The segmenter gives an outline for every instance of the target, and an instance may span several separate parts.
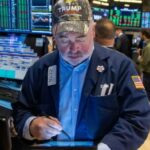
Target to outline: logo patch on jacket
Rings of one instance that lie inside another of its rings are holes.
[[[144,89],[144,86],[140,77],[141,76],[131,76],[132,79],[134,83],[136,89]]]

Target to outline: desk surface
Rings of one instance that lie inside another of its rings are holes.
[[[16,146],[13,146],[12,150],[96,150],[96,145],[95,147],[91,141],[91,143],[89,142],[61,142],[53,141],[48,144],[45,145],[43,144],[38,145],[30,146],[21,141],[16,140],[14,144],[14,142],[12,143]]]
[[[86,150],[94,150],[95,148],[94,144],[92,143],[94,142],[88,141],[49,141],[49,142],[42,144],[38,144],[37,146],[37,144],[31,147],[31,149],[36,150],[41,150],[45,149],[52,150],[64,150],[62,149],[67,150],[81,150],[79,149]]]

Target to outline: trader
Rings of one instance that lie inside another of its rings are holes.
[[[51,139],[55,140],[80,141],[93,141],[97,143],[98,150],[136,150],[144,141],[148,134],[150,126],[150,108],[147,96],[141,81],[131,61],[125,56],[114,51],[102,47],[98,44],[94,43],[95,29],[95,24],[93,21],[90,6],[88,0],[58,0],[53,9],[54,19],[53,35],[57,46],[57,50],[44,56],[30,67],[26,75],[22,85],[22,90],[18,102],[13,105],[15,123],[18,134],[25,139],[34,140],[44,140]]]

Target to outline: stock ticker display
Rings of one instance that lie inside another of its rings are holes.
[[[51,18],[51,11],[52,7],[51,0],[0,0],[0,31],[3,32],[13,32],[34,33],[51,34],[51,27],[52,23]]]
[[[141,25],[141,21],[142,13],[140,9],[136,8],[119,8],[115,7],[111,9],[110,10],[110,17],[109,15],[110,20],[112,20],[116,26],[123,27],[140,27]]]

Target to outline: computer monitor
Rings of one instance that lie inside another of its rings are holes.
[[[0,2],[0,14],[1,12],[0,19],[0,32],[27,33],[49,34],[50,35],[51,34],[52,22],[51,16],[52,12],[52,1],[50,0],[21,0],[17,1],[13,0],[6,0]]]
[[[142,27],[141,26],[141,22],[142,12],[140,8],[135,8],[119,7],[113,7],[110,9],[110,13],[109,17],[111,21],[112,20],[116,26],[121,27],[136,28]]]
[[[25,39],[26,41],[27,35],[25,34],[4,34],[0,36],[0,74],[0,78],[9,79],[13,79],[22,80],[24,77],[29,67],[39,58],[37,53],[29,46],[25,44]]]
[[[109,14],[109,9],[105,8],[102,8],[94,6],[92,8],[93,13],[93,17],[95,21],[103,18],[108,18]]]

